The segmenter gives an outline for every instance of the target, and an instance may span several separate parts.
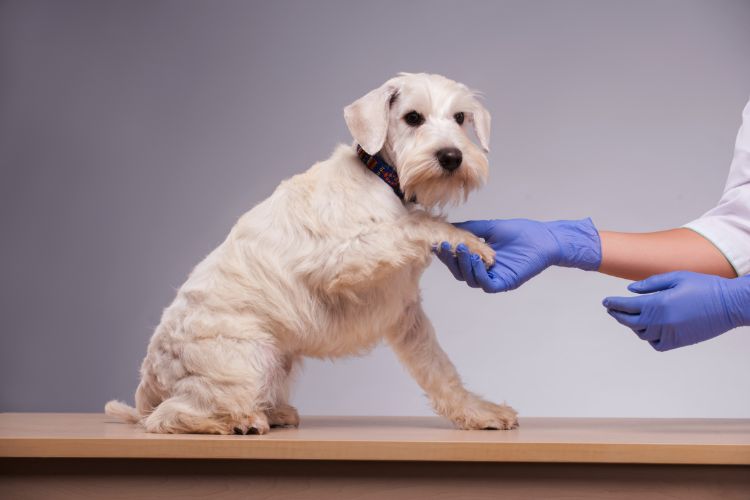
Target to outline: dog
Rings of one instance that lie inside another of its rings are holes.
[[[437,342],[435,332],[420,303],[419,278],[430,262],[435,245],[445,241],[454,247],[462,242],[488,266],[493,263],[494,251],[477,237],[444,221],[443,208],[465,201],[469,192],[481,186],[487,179],[491,115],[468,87],[440,75],[401,73],[344,108],[344,117],[355,145],[339,145],[328,159],[281,183],[273,194],[241,217],[223,242],[195,267],[164,314],[149,343],[133,408],[117,400],[106,403],[105,414],[139,424],[152,433],[265,434],[274,426],[298,426],[299,414],[288,402],[290,380],[303,357],[330,358],[364,354],[385,339],[432,402],[435,411],[461,429],[509,429],[517,426],[517,414],[511,407],[491,403],[464,388],[457,371]],[[478,145],[469,137],[468,126],[472,124]]]

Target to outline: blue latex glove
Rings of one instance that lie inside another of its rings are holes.
[[[481,220],[458,223],[454,226],[467,230],[484,239],[496,252],[495,263],[488,271],[478,255],[471,255],[465,245],[458,245],[454,255],[449,244],[444,242],[435,250],[438,257],[449,269],[457,280],[464,281],[473,288],[482,288],[485,292],[492,293],[515,289],[551,265],[580,268],[586,270],[597,270],[601,262],[601,245],[598,232],[590,219],[543,222],[525,219]]]
[[[656,351],[665,351],[705,341],[736,327],[750,324],[750,277],[730,279],[684,271],[679,271],[654,276],[632,284],[627,288],[633,292],[644,295],[625,297],[606,297],[603,302],[609,313],[620,323],[630,328],[643,340],[648,341]]]

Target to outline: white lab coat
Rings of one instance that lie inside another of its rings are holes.
[[[739,276],[750,274],[750,101],[743,110],[742,123],[737,136],[734,154],[724,192],[717,206],[700,217],[684,226],[699,233],[713,243],[727,258]]]

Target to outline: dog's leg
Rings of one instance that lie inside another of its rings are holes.
[[[266,434],[270,427],[267,412],[278,398],[287,377],[284,365],[285,357],[276,345],[272,336],[261,331],[247,331],[240,325],[233,326],[243,331],[235,331],[230,323],[202,323],[203,331],[212,333],[216,327],[222,334],[183,345],[180,360],[174,360],[173,372],[182,376],[171,385],[170,394],[143,421],[148,432],[169,433]]]
[[[184,393],[169,398],[158,405],[155,409],[143,422],[147,431],[154,433],[190,433],[213,434],[263,434],[268,431],[269,425],[264,412],[245,413],[241,416],[224,411],[218,412],[216,406],[204,407],[200,406],[193,396]]]
[[[370,289],[375,282],[388,279],[401,269],[417,265],[427,265],[431,256],[431,249],[446,240],[454,248],[463,242],[471,252],[479,255],[488,267],[494,263],[495,251],[482,240],[473,234],[421,212],[414,212],[392,224],[384,224],[365,231],[341,247],[327,253],[309,273],[312,283],[321,283],[328,294],[351,293],[363,289]]]
[[[400,225],[405,241],[428,246],[432,249],[443,242],[448,242],[453,250],[460,244],[466,245],[470,252],[479,255],[487,267],[493,266],[495,255],[495,251],[481,239],[472,233],[456,227],[441,219],[437,219],[420,212],[415,212],[408,217],[407,222]]]
[[[517,413],[508,406],[491,403],[465,389],[455,368],[437,342],[433,327],[419,305],[415,304],[407,312],[406,328],[389,334],[389,342],[400,359],[430,398],[436,412],[452,421],[460,429],[510,429],[517,426]]]
[[[289,388],[293,374],[296,368],[302,361],[295,356],[287,355],[284,359],[284,367],[285,376],[283,380],[276,381],[277,385],[275,400],[272,407],[266,412],[271,427],[298,427],[300,421],[298,413],[295,407],[291,406],[288,402],[289,396]]]
[[[142,378],[136,390],[135,397],[136,408],[141,415],[147,415],[152,412],[154,408],[158,406],[163,400],[162,394],[156,388],[157,384],[156,377],[148,371],[144,370],[142,373]]]

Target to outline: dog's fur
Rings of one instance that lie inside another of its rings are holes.
[[[114,400],[105,405],[106,414],[142,424],[148,432],[160,433],[266,433],[270,426],[299,424],[297,412],[288,402],[289,378],[303,356],[329,358],[364,354],[385,338],[429,397],[436,412],[463,429],[509,429],[518,424],[512,408],[487,402],[464,388],[456,370],[438,344],[433,328],[421,307],[418,280],[431,258],[431,248],[441,242],[464,243],[490,265],[494,251],[472,234],[456,228],[436,214],[440,207],[460,201],[486,180],[490,116],[468,87],[436,74],[400,74],[345,108],[345,119],[354,138],[369,154],[378,153],[397,169],[407,202],[402,202],[386,183],[364,167],[352,146],[339,145],[330,158],[282,183],[271,196],[241,217],[225,241],[198,264],[165,312],[150,342],[135,397],[136,409]],[[453,172],[442,169],[436,157],[437,149],[454,146],[463,153],[463,163]],[[402,117],[414,109],[426,118],[422,126],[410,127]],[[466,136],[467,124],[473,124],[481,149]],[[467,123],[460,126],[454,116],[463,111]]]

